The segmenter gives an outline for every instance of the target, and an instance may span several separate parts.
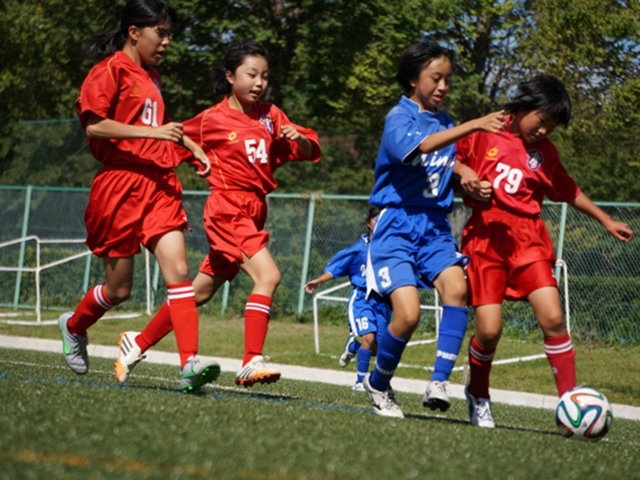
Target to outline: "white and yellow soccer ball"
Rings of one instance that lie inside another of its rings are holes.
[[[594,441],[602,439],[610,430],[613,419],[611,406],[605,395],[591,388],[585,387],[577,387],[563,394],[560,399],[556,409],[556,422],[559,432],[566,438]]]

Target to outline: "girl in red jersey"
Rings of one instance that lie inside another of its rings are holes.
[[[457,142],[457,169],[463,189],[474,194],[475,198],[465,197],[465,205],[472,208],[472,214],[463,231],[461,246],[462,252],[472,257],[467,270],[469,289],[469,304],[474,305],[477,327],[469,345],[470,382],[465,389],[472,424],[490,428],[495,427],[490,408],[489,378],[492,361],[502,330],[502,300],[528,300],[544,334],[544,349],[554,374],[559,397],[576,385],[575,356],[570,337],[564,322],[557,285],[553,272],[556,259],[552,243],[540,215],[542,202],[545,195],[554,201],[564,202],[597,220],[616,239],[628,243],[634,234],[627,224],[613,220],[584,194],[563,167],[556,149],[548,137],[558,124],[568,125],[571,115],[570,98],[563,84],[556,77],[541,75],[519,84],[515,98],[504,107],[512,115],[507,119],[508,129],[500,134],[477,132]],[[479,179],[483,182],[483,189],[473,188]]]
[[[267,248],[269,235],[264,229],[267,216],[266,195],[277,187],[273,172],[286,162],[300,160],[319,161],[321,154],[316,131],[292,124],[283,111],[272,104],[260,101],[268,85],[268,62],[266,49],[257,42],[230,45],[223,59],[223,67],[216,69],[213,76],[214,93],[227,95],[222,101],[184,123],[185,134],[201,145],[211,160],[212,168],[207,178],[212,190],[204,210],[204,223],[210,247],[209,255],[202,262],[194,283],[197,305],[207,303],[226,280],[231,281],[242,268],[255,283],[245,307],[245,340],[242,367],[236,376],[235,383],[247,387],[257,383],[269,383],[279,380],[281,373],[269,366],[262,352],[267,333],[272,299],[281,277],[279,270]],[[168,307],[165,303],[143,332],[124,332],[123,336],[128,344],[134,345],[134,351],[121,350],[119,360],[125,373],[117,378],[122,381],[148,348],[156,343],[171,330]]]
[[[182,145],[184,151],[190,153],[204,166],[203,175],[210,171],[210,162],[200,147],[183,135],[183,125],[168,121],[160,91],[160,76],[154,68],[166,54],[171,26],[175,19],[175,11],[160,0],[128,0],[123,10],[120,26],[114,30],[96,35],[89,41],[89,53],[102,59],[89,73],[83,84],[75,106],[86,134],[91,152],[103,165],[93,180],[85,220],[87,231],[86,243],[95,255],[103,259],[107,281],[90,289],[73,312],[63,314],[58,321],[63,343],[63,354],[68,365],[77,374],[86,374],[89,367],[87,351],[87,329],[96,322],[111,308],[125,301],[131,293],[135,255],[140,252],[140,242],[155,255],[168,288],[170,317],[176,334],[181,363],[180,386],[185,391],[195,389],[216,378],[220,367],[214,362],[200,362],[196,357],[198,341],[198,320],[192,283],[189,276],[183,229],[189,225],[181,203],[182,187],[173,169],[180,160],[175,144]],[[122,38],[125,44],[120,51],[117,46]]]

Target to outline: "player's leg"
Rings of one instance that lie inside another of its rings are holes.
[[[357,338],[361,336],[361,322],[360,317],[367,314],[360,312],[362,306],[366,305],[366,292],[353,287],[348,302],[348,312],[349,334],[339,357],[338,363],[341,368],[345,368],[356,356],[361,345]],[[365,317],[365,322],[367,322]]]
[[[353,389],[358,391],[363,389],[362,383],[369,370],[371,358],[375,344],[376,332],[371,332],[363,334],[361,344],[357,351],[357,362],[356,381],[353,387]]]
[[[149,243],[149,247],[157,260],[167,287],[167,302],[173,328],[175,332],[181,367],[180,380],[180,386],[183,391],[189,391],[199,388],[203,385],[216,379],[220,372],[220,368],[216,361],[201,362],[196,356],[198,349],[198,315],[195,300],[195,294],[193,284],[189,276],[185,241],[183,232],[180,228],[158,236]]]
[[[454,265],[443,270],[436,278],[433,283],[441,297],[443,303],[442,310],[442,316],[439,328],[437,343],[437,350],[433,373],[423,399],[424,406],[434,410],[446,411],[451,404],[446,388],[446,384],[452,372],[466,332],[468,317],[468,309],[466,305],[467,284],[462,267],[458,265]]]
[[[502,304],[488,304],[475,307],[476,331],[470,340],[469,349],[470,383],[465,386],[465,395],[468,403],[471,424],[492,429],[495,425],[492,415],[489,388],[489,379],[494,356],[502,331]]]
[[[562,312],[559,295],[557,287],[549,286],[532,291],[527,297],[544,334],[544,349],[553,372],[559,396],[576,386],[576,375],[575,354],[570,337],[565,324]]]
[[[417,288],[411,284],[397,288],[391,292],[390,297],[393,313],[392,319],[388,326],[380,336],[375,364],[372,373],[365,377],[363,384],[374,408],[374,412],[380,415],[403,418],[404,416],[395,398],[395,393],[391,387],[390,382],[400,361],[407,344],[418,325],[420,314],[420,301]]]
[[[132,256],[125,258],[104,258],[103,261],[105,269],[106,279],[105,283],[93,286],[87,292],[77,306],[74,312],[65,313],[59,317],[58,324],[62,337],[64,358],[70,368],[77,374],[87,374],[89,367],[89,361],[86,347],[88,342],[87,329],[97,322],[106,312],[114,306],[123,302],[130,296],[132,282],[134,261]]]
[[[281,280],[280,272],[267,248],[263,247],[250,258],[243,254],[244,261],[240,266],[253,280],[254,286],[245,306],[245,330],[243,367],[236,376],[235,383],[249,387],[256,383],[271,383],[280,379],[281,373],[268,365],[268,358],[263,356],[263,349],[267,334],[273,296]]]

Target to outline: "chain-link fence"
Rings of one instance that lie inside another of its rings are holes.
[[[615,240],[594,220],[562,204],[549,203],[544,205],[543,216],[559,256],[568,264],[571,325],[573,337],[632,343],[640,342],[640,298],[637,293],[640,286],[640,244],[637,239],[626,245]],[[306,281],[321,274],[326,263],[338,251],[352,244],[366,229],[364,222],[369,205],[366,196],[273,194],[268,197],[269,211],[267,229],[271,234],[270,250],[282,273],[282,282],[274,298],[273,318],[286,314],[309,315],[313,300],[302,288]],[[85,239],[83,217],[88,195],[88,189],[68,189],[41,187],[0,187],[0,243],[32,235],[44,239]],[[52,311],[73,308],[88,287],[103,280],[103,268],[100,259],[88,256],[42,271],[39,279],[41,308]],[[0,308],[34,309],[36,282],[34,274],[0,271]],[[200,217],[208,192],[187,192],[183,197],[193,230],[187,236],[191,273],[195,273],[208,248]],[[231,284],[222,289],[204,309],[225,314],[241,314],[252,283],[247,275],[240,274]],[[508,333],[527,334],[538,329],[530,308],[526,303],[505,303],[505,329]],[[35,248],[32,242],[20,242],[0,249],[0,267],[33,267],[37,261]],[[125,304],[127,309],[144,309],[147,303],[144,255],[137,261],[132,298]],[[41,265],[87,250],[83,244],[43,244],[40,253]],[[637,228],[640,215],[640,204],[599,203],[613,217]],[[151,261],[150,278],[151,308],[156,309],[165,298],[165,290],[155,262]],[[457,236],[460,232],[470,212],[457,202],[450,218]],[[433,293],[425,292],[425,303],[433,303]]]

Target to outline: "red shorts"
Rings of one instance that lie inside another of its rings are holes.
[[[211,276],[216,276],[231,280],[236,276],[239,270],[239,266],[243,261],[243,254],[250,258],[267,246],[270,236],[264,229],[267,216],[267,206],[265,197],[252,192],[236,191],[218,191],[214,190],[208,198],[204,210],[204,225],[210,248],[208,256],[204,259],[199,268],[201,272]]]
[[[175,171],[141,167],[130,169],[103,167],[97,174],[92,183],[88,205],[85,214],[85,223],[87,231],[86,244],[97,257],[124,258],[140,253],[140,242],[146,247],[153,238],[171,231],[188,227],[187,215],[182,206],[182,188]]]
[[[461,246],[462,252],[471,258],[466,271],[468,280],[468,304],[475,306],[498,303],[502,303],[503,299],[512,300],[522,300],[533,291],[546,286],[557,286],[557,282],[553,274],[556,258],[552,243],[542,218],[536,217],[521,217],[506,212],[484,211],[475,211],[463,229]]]

